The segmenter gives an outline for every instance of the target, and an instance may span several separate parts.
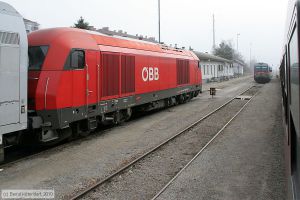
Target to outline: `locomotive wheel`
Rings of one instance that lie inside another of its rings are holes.
[[[179,100],[179,104],[181,104],[185,103],[185,99],[183,95],[180,95],[179,98],[178,102]]]
[[[123,121],[127,121],[131,118],[132,114],[132,110],[133,109],[129,108],[125,111],[124,110],[124,114],[125,118],[124,116],[125,120]]]
[[[72,125],[72,130],[74,138],[79,137],[77,136],[85,137],[89,135],[91,131],[90,131],[85,127],[84,123],[87,123],[84,121],[80,122],[78,122]]]
[[[193,97],[193,93],[191,92],[192,93],[188,93],[188,95],[186,97],[186,102],[187,102],[191,101]]]
[[[4,146],[2,145],[0,145],[0,162],[1,164],[4,160]]]
[[[80,131],[79,134],[81,137],[86,137],[92,132],[88,130],[83,130],[85,131]]]
[[[68,128],[58,130],[58,132],[60,136],[60,140],[64,140],[70,138],[72,135],[72,130],[70,127]]]
[[[184,103],[188,102],[189,98],[186,93],[185,95],[184,93],[183,98],[184,99],[183,102]]]
[[[122,111],[118,111],[114,113],[113,118],[113,124],[118,125],[124,123],[126,120],[126,118]]]
[[[44,146],[50,146],[58,144],[60,142],[68,139],[71,138],[72,134],[72,129],[70,128],[66,128],[64,129],[60,129],[54,130],[56,129],[50,130],[48,130],[55,133],[59,136],[57,137],[59,138],[48,141],[44,142],[39,142],[39,145]]]

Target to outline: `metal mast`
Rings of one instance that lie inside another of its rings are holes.
[[[215,18],[213,13],[213,48],[214,50],[216,46],[215,41]]]
[[[158,37],[159,43],[161,42],[161,38],[160,27],[160,0],[158,0],[158,25],[159,39]]]

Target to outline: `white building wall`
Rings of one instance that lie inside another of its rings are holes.
[[[204,82],[207,82],[207,80],[210,80],[214,78],[218,77],[218,64],[220,63],[214,62],[203,61],[201,62],[200,62],[202,73],[202,78]]]
[[[244,74],[244,70],[242,65],[238,63],[234,63],[233,66],[233,71],[235,76],[239,75],[243,75]]]
[[[208,81],[221,79],[233,77],[233,73],[234,74],[232,65],[229,63],[220,62],[214,61],[200,61],[203,82],[208,82]]]

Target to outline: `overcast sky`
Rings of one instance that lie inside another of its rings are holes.
[[[237,48],[237,35],[239,32],[239,50],[247,61],[250,59],[250,44],[252,44],[252,55],[256,60],[266,62],[277,67],[279,63],[282,51],[283,36],[286,13],[287,0],[253,0],[249,1],[243,0],[161,0],[161,40],[167,44],[173,44],[177,43],[180,46],[192,47],[196,50],[204,52],[211,52],[212,46],[212,16],[214,12],[216,23],[216,43],[218,44],[223,40],[231,40],[235,48]],[[121,29],[131,34],[141,34],[158,38],[158,21],[157,0],[49,0],[45,1],[39,0],[2,0],[12,5],[26,18],[36,21],[41,24],[41,28],[72,26],[80,16],[83,16],[89,23],[97,28],[101,28],[107,26],[112,30],[117,30]]]

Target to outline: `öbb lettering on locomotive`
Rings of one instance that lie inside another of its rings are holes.
[[[142,77],[144,82],[151,81],[158,81],[159,79],[159,69],[156,67],[152,68],[154,67],[144,67],[142,71]]]

